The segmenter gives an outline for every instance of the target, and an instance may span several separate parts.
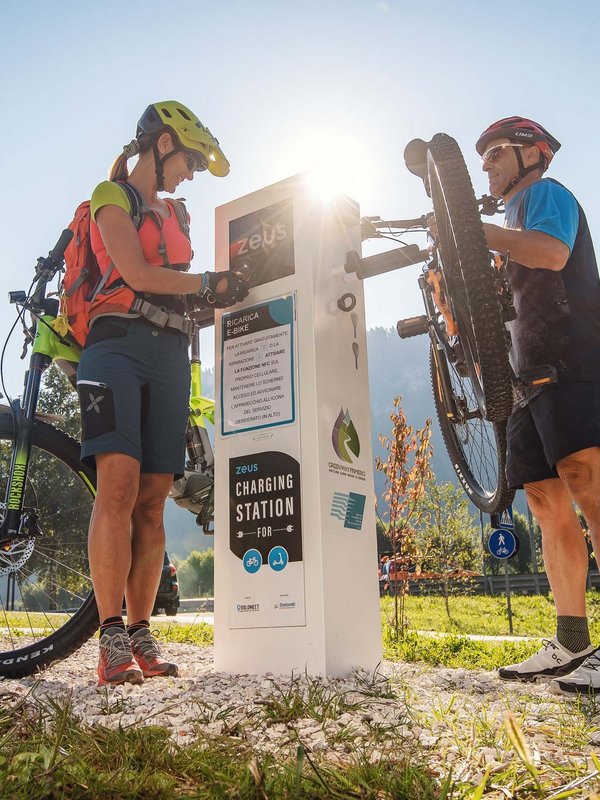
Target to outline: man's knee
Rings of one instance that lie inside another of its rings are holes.
[[[531,511],[541,525],[545,522],[555,520],[571,510],[571,502],[560,479],[551,479],[532,483],[525,484],[526,497]]]
[[[600,448],[595,447],[583,450],[561,459],[557,464],[557,470],[561,479],[567,486],[570,492],[576,499],[582,496],[590,496],[597,497],[600,490]]]

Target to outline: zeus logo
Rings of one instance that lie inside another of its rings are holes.
[[[256,233],[249,237],[242,238],[237,241],[238,249],[236,255],[243,255],[259,249],[273,247],[287,237],[287,231],[284,224],[280,222],[275,225],[269,230],[265,230],[261,233]]]

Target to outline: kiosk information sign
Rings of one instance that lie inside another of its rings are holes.
[[[215,312],[217,411],[215,442],[215,669],[226,672],[289,674],[293,671],[335,676],[349,675],[355,667],[373,671],[382,658],[375,517],[372,499],[374,494],[363,285],[356,275],[344,272],[346,253],[361,248],[359,207],[347,197],[324,203],[312,194],[305,176],[297,176],[220,206],[216,213],[216,269],[234,268],[246,274],[250,288],[248,299],[234,308]]]
[[[294,422],[295,411],[294,396],[294,296],[290,295],[258,305],[248,307],[241,311],[222,315],[221,430],[223,435]]]

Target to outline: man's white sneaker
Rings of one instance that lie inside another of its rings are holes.
[[[582,664],[565,678],[552,680],[551,685],[552,690],[566,693],[590,696],[600,693],[600,648],[588,656]]]
[[[588,656],[594,652],[595,648],[591,646],[578,653],[572,653],[561,645],[555,637],[549,640],[543,640],[543,647],[531,657],[522,662],[498,669],[499,677],[504,680],[516,680],[526,682],[533,682],[547,678],[553,678],[563,676],[571,673],[583,664]],[[600,691],[600,673],[598,679]]]

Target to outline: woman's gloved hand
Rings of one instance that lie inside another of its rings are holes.
[[[231,270],[216,272],[206,272],[201,274],[202,280],[201,289],[196,294],[187,296],[190,303],[194,308],[204,308],[208,307],[225,308],[240,302],[247,297],[249,290],[247,282],[238,273]]]

